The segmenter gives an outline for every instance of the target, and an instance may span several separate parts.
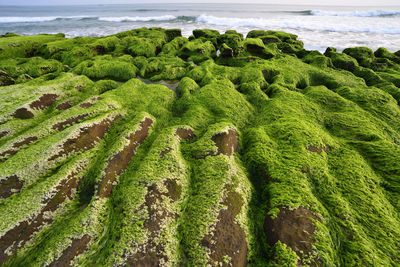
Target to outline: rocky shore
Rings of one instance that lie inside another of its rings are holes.
[[[400,261],[400,51],[392,54],[384,48],[373,51],[366,47],[348,48],[339,53],[335,48],[328,48],[325,53],[305,50],[297,36],[285,32],[253,30],[245,37],[235,31],[195,30],[189,38],[182,37],[180,29],[141,28],[105,37],[65,38],[64,34],[24,36],[9,33],[0,37],[0,266],[340,266],[397,266]]]

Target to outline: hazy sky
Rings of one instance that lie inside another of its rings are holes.
[[[69,4],[123,4],[146,3],[191,3],[195,2],[200,3],[243,3],[243,0],[202,0],[154,0],[113,0],[57,0],[0,0],[0,5],[60,5],[68,3]],[[390,5],[395,6],[400,6],[400,1],[398,0],[346,0],[325,1],[317,0],[249,0],[245,2],[248,3],[278,4],[309,5],[330,5],[363,6],[386,6]]]

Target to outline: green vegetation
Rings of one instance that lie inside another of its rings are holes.
[[[0,39],[0,265],[7,266],[268,266],[399,266],[400,259],[400,52],[392,53],[384,48],[373,51],[366,47],[348,48],[341,53],[330,47],[323,53],[306,50],[295,35],[277,31],[253,30],[245,37],[235,31],[195,30],[189,38],[182,37],[180,29],[141,28],[101,38],[88,37],[66,38],[63,34],[28,36],[7,34]]]

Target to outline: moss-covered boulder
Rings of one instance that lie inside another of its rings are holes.
[[[179,53],[179,57],[183,58],[185,60],[192,61],[196,63],[199,63],[205,60],[216,57],[216,49],[212,42],[210,41],[204,41],[200,39],[196,39],[184,44]]]
[[[179,52],[185,44],[189,42],[187,38],[181,37],[176,37],[171,41],[163,46],[162,50],[160,54],[160,55],[177,56]]]
[[[325,54],[327,56],[331,59],[333,65],[337,68],[353,72],[358,65],[358,62],[352,57],[346,54],[342,53],[330,52],[331,50],[330,51],[326,51]]]
[[[177,57],[153,57],[142,63],[140,71],[140,76],[145,78],[149,78],[154,81],[163,80],[179,80],[185,76],[187,71],[191,69],[191,64]]]
[[[269,47],[265,46],[262,40],[258,38],[247,38],[243,43],[244,51],[245,51],[251,55],[258,56],[258,57],[266,59],[271,58],[275,55],[275,51]]]
[[[365,67],[369,67],[375,57],[373,52],[370,48],[366,47],[355,47],[353,48],[347,48],[343,50],[343,54],[344,53],[356,59],[361,66]]]
[[[84,75],[94,80],[106,79],[110,79],[118,81],[126,81],[132,78],[136,77],[138,70],[131,62],[127,61],[127,57],[113,58],[110,56],[98,56],[92,60],[88,60],[81,63],[71,70],[73,73],[80,74]]]
[[[181,29],[168,29],[164,31],[166,32],[165,33],[167,37],[167,42],[169,42],[178,37],[182,37]]]

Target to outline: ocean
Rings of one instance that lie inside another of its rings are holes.
[[[44,33],[52,34],[62,32],[68,37],[85,36],[102,36],[141,27],[181,28],[184,36],[190,36],[193,29],[202,28],[212,28],[223,32],[229,29],[233,29],[246,35],[252,29],[280,30],[296,34],[304,43],[306,49],[323,51],[329,46],[336,47],[339,51],[347,47],[366,46],[375,49],[379,47],[384,47],[393,52],[400,49],[400,6],[384,7],[354,7],[320,6],[267,5],[261,4],[131,4],[127,5],[91,5],[69,6],[0,6],[0,35],[9,32],[25,35]]]

